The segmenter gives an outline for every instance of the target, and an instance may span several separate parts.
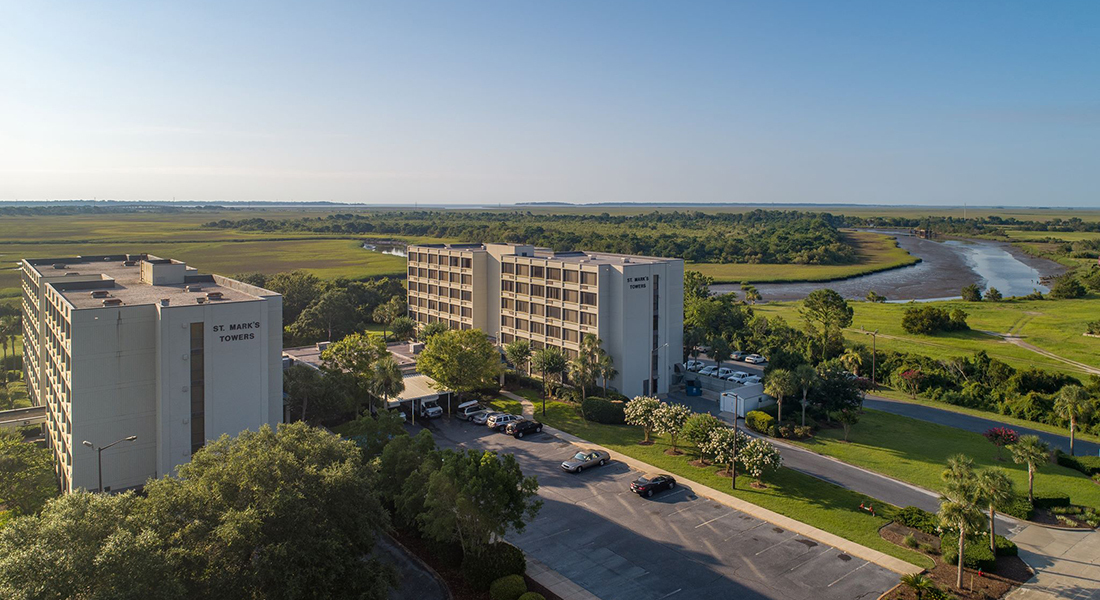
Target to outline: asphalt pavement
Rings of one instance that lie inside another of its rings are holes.
[[[560,471],[559,463],[577,452],[576,447],[544,433],[518,440],[466,422],[444,418],[428,422],[440,446],[482,449],[514,454],[525,474],[537,476],[544,507],[523,533],[508,535],[508,539],[528,554],[604,600],[724,598],[808,600],[875,598],[898,582],[895,573],[694,494],[684,485],[646,500],[630,492],[627,485],[640,474],[618,461],[574,475]]]

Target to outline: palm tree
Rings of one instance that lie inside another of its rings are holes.
[[[901,577],[900,582],[914,591],[918,600],[920,600],[925,592],[930,592],[937,588],[932,579],[921,573],[908,573]]]
[[[603,353],[600,358],[597,366],[600,377],[602,377],[604,397],[608,397],[608,389],[609,381],[613,379],[618,375],[618,371],[614,368],[614,358],[609,354]]]
[[[378,397],[382,408],[386,408],[388,398],[399,395],[405,388],[404,379],[400,367],[391,354],[388,353],[371,364],[370,388],[374,395]]]
[[[963,572],[966,531],[974,531],[981,527],[983,516],[979,506],[983,499],[973,471],[973,461],[962,454],[949,458],[948,465],[941,476],[945,483],[939,514],[941,525],[946,528],[957,528],[959,537],[957,583],[955,587],[961,591],[963,584]]]
[[[505,345],[504,350],[506,358],[518,369],[526,373],[528,364],[531,357],[531,348],[528,340],[518,339]]]
[[[811,365],[803,363],[797,366],[793,372],[794,379],[802,392],[802,426],[805,427],[805,412],[808,392],[813,386],[819,378],[817,372]]]
[[[992,468],[981,471],[977,476],[977,484],[984,500],[988,505],[989,535],[991,552],[996,553],[996,546],[995,539],[996,533],[995,526],[996,508],[1006,506],[1014,496],[1014,486],[1006,471],[1000,468]]]
[[[859,375],[859,369],[861,368],[863,359],[861,354],[855,348],[848,348],[840,358],[840,361],[843,366],[858,377]]]
[[[1019,438],[1016,443],[1009,447],[1015,464],[1026,464],[1028,469],[1028,500],[1034,506],[1033,484],[1035,472],[1039,465],[1049,461],[1050,446],[1044,442],[1037,435],[1024,435]]]
[[[1075,433],[1078,421],[1087,419],[1094,407],[1091,397],[1085,389],[1078,385],[1066,385],[1059,390],[1054,409],[1058,416],[1069,421],[1070,427],[1070,455],[1074,456],[1074,449]]]
[[[778,410],[777,415],[777,423],[782,424],[782,403],[785,396],[795,393],[798,388],[798,384],[792,372],[786,369],[778,368],[772,370],[767,376],[764,389],[766,393],[776,398]]]
[[[301,401],[301,420],[306,421],[308,408],[310,400],[318,397],[323,393],[324,387],[323,376],[319,370],[305,364],[299,363],[292,366],[284,371],[284,387],[290,401]]]
[[[558,375],[565,371],[567,364],[565,357],[557,347],[549,346],[537,351],[532,355],[531,362],[531,368],[540,373],[543,381],[543,404],[542,411],[545,415],[546,396],[551,392],[551,376]]]
[[[569,362],[568,368],[571,380],[581,388],[582,396],[582,401],[586,399],[587,388],[594,384],[596,379],[596,366],[592,361],[591,356],[581,351],[572,359]]]
[[[3,374],[4,378],[3,382],[6,390],[8,380],[7,359],[8,337],[5,330],[0,330],[0,346],[3,350],[3,360],[0,364],[0,370]],[[14,350],[14,344],[13,346],[13,352]]]

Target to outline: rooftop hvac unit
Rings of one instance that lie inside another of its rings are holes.
[[[200,285],[189,285],[184,288],[188,292],[201,292],[202,288]]]
[[[67,265],[63,263],[56,263],[52,265],[52,268],[60,270],[60,269],[64,269],[67,268]]]
[[[222,292],[213,291],[206,293],[206,297],[211,300],[220,300],[223,296]]]
[[[122,304],[124,302],[118,298],[107,298],[102,301],[103,306],[117,306]]]
[[[122,266],[129,267],[137,266],[137,262],[132,260],[127,260],[122,263]]]
[[[109,296],[109,292],[105,290],[97,290],[90,292],[91,298],[105,298]]]
[[[197,297],[195,301],[199,304],[203,304],[205,302],[205,298],[201,297]]]
[[[326,350],[329,345],[329,341],[325,341],[321,342],[317,342],[316,346],[318,351],[322,351]]]
[[[166,298],[164,298],[160,300],[160,305],[163,307],[168,307],[170,304],[170,299]]]

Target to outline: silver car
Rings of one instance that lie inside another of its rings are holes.
[[[492,415],[487,419],[486,424],[489,428],[500,431],[510,423],[523,420],[522,416],[504,413],[497,413]]]
[[[578,473],[587,468],[594,466],[604,466],[610,459],[609,453],[601,450],[589,450],[577,452],[572,458],[562,462],[560,467],[565,471],[573,473]]]
[[[503,413],[496,411],[485,410],[472,413],[469,418],[471,422],[482,425],[486,424],[489,418]]]

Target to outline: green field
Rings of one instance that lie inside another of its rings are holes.
[[[536,418],[554,427],[654,466],[664,471],[691,479],[712,488],[847,539],[925,568],[930,568],[933,564],[926,556],[885,541],[877,531],[889,522],[895,509],[880,501],[790,469],[783,468],[767,480],[768,488],[754,490],[748,477],[739,477],[737,489],[731,491],[730,478],[718,476],[719,467],[698,468],[688,464],[694,457],[686,453],[680,456],[670,456],[664,453],[669,447],[662,438],[649,446],[638,445],[643,435],[637,427],[604,425],[583,421],[571,405],[558,402],[548,403],[547,414],[543,416],[536,405]],[[860,503],[872,503],[877,507],[885,507],[875,517],[859,509]]]
[[[852,327],[844,333],[849,341],[871,345],[871,337],[860,332],[861,327],[868,331],[878,330],[877,345],[879,349],[916,353],[938,358],[953,355],[971,354],[980,350],[1017,368],[1037,367],[1081,376],[1084,372],[1079,368],[1004,341],[983,331],[1022,336],[1022,341],[1057,355],[1100,368],[1100,339],[1082,335],[1088,321],[1095,320],[1100,312],[1100,298],[1092,294],[1089,298],[1074,300],[1008,300],[1000,302],[966,302],[959,300],[926,303],[949,310],[960,308],[967,312],[970,331],[953,332],[929,336],[908,334],[901,328],[901,319],[907,304],[851,302],[854,312]],[[780,315],[793,324],[801,324],[797,302],[773,302],[755,306],[754,311],[769,316]]]
[[[840,265],[758,264],[744,264],[690,263],[684,268],[697,271],[712,278],[718,283],[739,283],[743,281],[758,283],[800,281],[824,281],[842,279],[908,265],[915,263],[918,259],[899,247],[891,236],[861,231],[844,231],[845,238],[856,247],[861,259],[858,264]]]
[[[1022,241],[1036,241],[1050,239],[1059,240],[1069,242],[1085,240],[1100,239],[1100,233],[1094,232],[1078,232],[1074,231],[1068,232],[1042,231],[1016,230],[1009,229],[1004,232],[1010,240],[1015,242]]]
[[[808,449],[925,488],[939,491],[942,487],[940,476],[949,457],[961,453],[973,459],[977,468],[997,466],[1006,469],[1015,484],[1017,492],[1022,495],[1027,492],[1027,467],[1012,462],[1007,450],[1003,451],[1003,462],[996,459],[996,447],[981,435],[950,427],[874,410],[865,410],[860,422],[851,428],[850,443],[844,443],[841,429],[822,429],[810,441],[798,443]],[[1054,464],[1041,466],[1035,477],[1035,493],[1067,493],[1074,504],[1100,508],[1100,487],[1087,476],[1077,471]]]

